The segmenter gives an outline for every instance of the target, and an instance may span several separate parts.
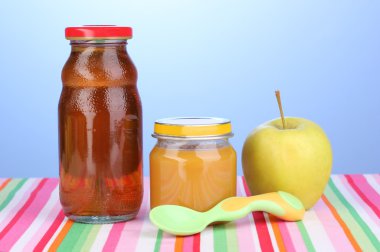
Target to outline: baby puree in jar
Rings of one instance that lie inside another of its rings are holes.
[[[232,135],[231,130],[231,124],[229,120],[218,118],[170,118],[156,121],[155,126],[155,133],[152,135],[157,138],[157,143],[151,152],[150,157],[150,168],[151,208],[164,204],[170,204],[179,205],[191,208],[198,211],[207,211],[222,200],[236,195],[236,155],[235,151],[228,140]]]

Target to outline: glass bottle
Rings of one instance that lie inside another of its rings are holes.
[[[63,86],[59,103],[59,155],[60,199],[65,215],[75,221],[87,223],[109,223],[128,220],[133,218],[137,215],[142,201],[143,191],[142,152],[142,108],[137,86],[137,71],[126,50],[127,41],[132,35],[131,27],[105,26],[66,27],[66,38],[71,41],[71,53],[62,71],[62,80]]]

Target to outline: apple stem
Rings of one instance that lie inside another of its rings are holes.
[[[286,123],[283,111],[281,100],[280,91],[278,90],[276,90],[275,93],[277,100],[278,105],[280,112],[283,128],[284,129],[286,129]]]

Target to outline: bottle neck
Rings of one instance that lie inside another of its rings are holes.
[[[79,52],[87,50],[87,48],[92,48],[97,50],[95,51],[100,51],[109,50],[107,51],[115,50],[121,52],[126,52],[126,48],[127,42],[126,40],[110,40],[106,39],[108,40],[71,40],[70,44],[72,49],[72,52],[79,51]]]
[[[135,67],[126,50],[127,40],[71,40],[71,53],[62,71],[62,80],[64,86],[120,86],[122,85],[135,86],[137,79],[137,72]]]

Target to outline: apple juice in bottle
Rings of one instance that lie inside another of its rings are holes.
[[[87,223],[109,223],[129,220],[136,216],[141,204],[143,192],[142,171],[142,111],[140,99],[136,84],[137,80],[137,71],[126,50],[126,40],[132,36],[132,30],[128,27],[105,26],[66,27],[66,38],[71,41],[71,53],[62,71],[62,78],[63,86],[59,103],[59,155],[60,199],[65,215],[75,221]]]

